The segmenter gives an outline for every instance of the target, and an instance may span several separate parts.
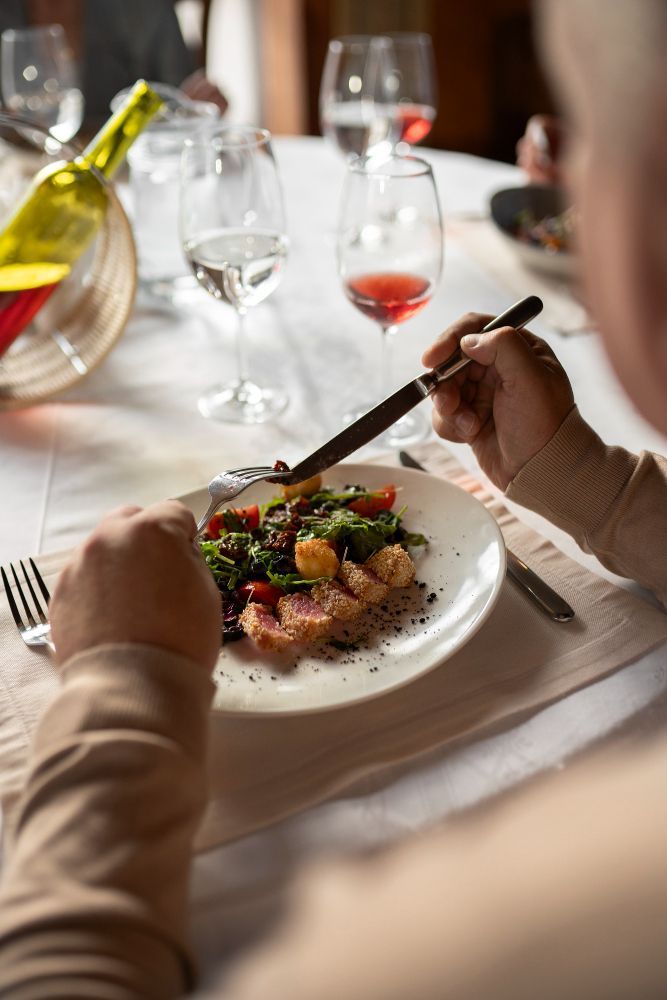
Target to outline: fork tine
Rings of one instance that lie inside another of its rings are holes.
[[[27,618],[30,625],[36,626],[37,624],[25,596],[19,579],[13,564],[10,563],[10,567],[17,589],[22,604]]]
[[[246,489],[250,485],[254,484],[255,482],[263,480],[267,478],[267,473],[261,469],[256,471],[250,471],[238,474],[238,478],[243,480],[243,485],[242,489]]]
[[[249,474],[246,480],[248,485],[251,485],[257,482],[265,480],[268,478],[266,472],[256,472],[258,473]]]
[[[47,601],[47,607],[50,600],[50,593],[45,583],[39,570],[32,557],[29,557],[29,561],[35,575],[35,578],[46,603]]]
[[[14,599],[9,581],[3,567],[0,570],[5,591],[7,598],[15,623],[19,629],[23,628],[23,622],[18,608]]]
[[[19,560],[22,571],[33,601],[38,617],[43,624],[47,624],[47,619],[36,594],[31,581],[28,575],[24,564],[22,560]]]
[[[258,473],[271,473],[273,470],[266,466],[256,466],[254,467],[243,467],[236,469],[228,470],[228,474],[236,476]]]

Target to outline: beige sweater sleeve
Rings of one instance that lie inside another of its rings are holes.
[[[162,999],[182,995],[194,976],[184,943],[187,883],[193,836],[205,802],[204,766],[208,717],[213,685],[201,667],[181,657],[152,647],[114,645],[90,650],[71,659],[64,667],[62,690],[41,721],[34,743],[30,775],[0,896],[0,996],[20,1000],[58,997],[115,1000],[137,997]]]
[[[339,1000],[344,997],[372,1000],[536,1000],[625,1000],[629,995],[651,1000],[667,996],[664,943],[667,938],[667,796],[667,739],[659,743],[611,755],[554,776],[504,803],[371,860],[308,873],[271,937],[230,967],[216,996],[237,1000]],[[63,690],[40,726],[15,846],[0,899],[0,995],[8,1000],[152,1000],[180,996],[193,980],[185,942],[186,885],[193,832],[202,807],[206,720],[212,686],[199,667],[153,648],[113,646],[89,651],[67,663]]]
[[[648,452],[637,456],[618,447],[606,446],[580,415],[575,406],[548,444],[513,479],[506,492],[508,498],[539,513],[570,534],[584,550],[595,555],[604,566],[618,574],[634,580],[652,590],[663,604],[667,607],[667,459]]]
[[[474,1000],[663,1000],[667,995],[667,849],[667,737],[657,743],[618,749],[539,781],[501,801],[450,822],[445,829],[411,839],[404,845],[359,862],[322,865],[304,874],[274,936],[262,948],[242,955],[225,977],[225,989],[210,995],[237,1000]]]

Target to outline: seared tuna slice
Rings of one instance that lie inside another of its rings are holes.
[[[387,597],[390,588],[370,569],[365,566],[346,560],[342,564],[338,574],[339,579],[358,599],[366,604],[374,604],[379,603]]]
[[[270,607],[256,602],[252,602],[247,604],[240,616],[239,620],[244,630],[255,642],[260,649],[272,651],[280,651],[293,642],[292,638],[281,626],[274,616]]]
[[[366,606],[353,593],[336,580],[329,580],[314,585],[311,592],[312,598],[329,614],[339,620],[351,620],[357,618]]]
[[[311,596],[301,593],[294,593],[281,598],[277,606],[277,616],[281,625],[293,638],[305,641],[310,641],[326,634],[330,631],[333,619]]]

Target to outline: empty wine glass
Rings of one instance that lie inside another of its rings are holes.
[[[66,142],[77,134],[83,119],[84,101],[80,86],[79,73],[62,26],[57,23],[48,26],[4,30],[1,37],[1,86],[4,103],[9,110],[49,130],[58,142]]]
[[[355,419],[388,394],[391,388],[390,351],[397,327],[425,307],[432,297],[441,275],[443,255],[443,228],[438,196],[431,167],[419,158],[393,155],[382,160],[377,157],[360,158],[350,163],[344,188],[338,238],[338,271],[347,297],[364,314],[378,323],[381,334],[381,352],[378,360],[379,376],[378,397],[344,418],[348,421]],[[419,412],[411,412],[401,419],[383,435],[382,443],[388,447],[402,446],[421,439],[427,432],[427,423]]]
[[[237,377],[233,381],[213,387],[199,401],[199,409],[204,416],[220,420],[245,423],[262,423],[281,413],[287,404],[287,395],[281,388],[260,385],[248,378],[246,366],[244,317],[248,309],[266,299],[279,283],[288,251],[281,188],[268,130],[248,126],[222,126],[214,129],[206,129],[186,140],[182,158],[180,204],[180,224],[183,247],[195,276],[204,289],[215,298],[232,306],[237,313],[236,338]]]
[[[332,39],[329,43],[320,89],[320,120],[323,133],[346,157],[352,158],[385,148],[389,152],[394,140],[392,136],[394,109],[385,89],[387,82],[392,83],[392,64],[387,61],[391,42],[380,36],[357,35]]]
[[[419,142],[429,134],[437,111],[437,86],[434,56],[431,36],[425,33],[406,33],[389,33],[386,38],[390,46],[385,52],[383,68],[386,75],[381,88],[393,104],[394,124],[394,137],[397,144],[396,149],[398,153],[408,153],[410,146]]]

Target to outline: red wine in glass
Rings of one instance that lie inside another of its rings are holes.
[[[418,143],[430,133],[436,113],[435,108],[424,104],[402,103],[396,107],[395,125],[398,135],[397,141],[413,145]]]
[[[432,286],[430,281],[417,275],[406,272],[380,272],[359,275],[346,281],[344,286],[347,296],[360,311],[384,327],[400,323],[413,316],[425,306],[431,298]]]

